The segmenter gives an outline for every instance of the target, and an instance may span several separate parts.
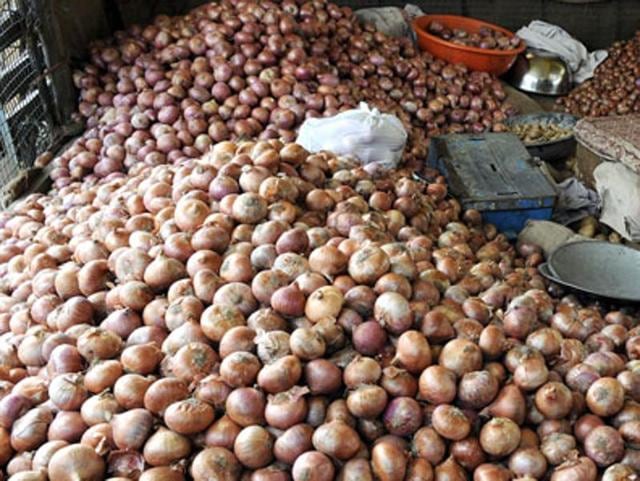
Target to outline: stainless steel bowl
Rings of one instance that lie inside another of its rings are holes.
[[[572,87],[573,81],[572,74],[568,66],[563,59],[555,55],[545,52],[529,49],[523,54],[519,56],[509,74],[508,79],[513,86],[525,92],[544,95],[557,96],[568,94]]]
[[[568,113],[546,112],[541,112],[516,116],[508,119],[505,123],[510,128],[517,125],[536,124],[548,125],[553,123],[559,127],[572,131],[567,136],[553,141],[525,144],[524,145],[532,156],[548,161],[564,160],[574,152],[576,144],[575,138],[573,134],[573,130],[578,119],[574,116]]]

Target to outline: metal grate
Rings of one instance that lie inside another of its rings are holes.
[[[17,175],[19,171],[30,167],[37,156],[49,148],[54,143],[54,126],[52,86],[46,68],[41,30],[42,22],[37,10],[37,3],[30,0],[0,0],[0,187]]]

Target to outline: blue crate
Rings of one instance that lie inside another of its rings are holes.
[[[502,232],[511,238],[515,238],[528,219],[547,220],[551,218],[557,195],[552,184],[542,172],[533,162],[529,153],[515,134],[488,133],[486,134],[455,134],[432,138],[427,163],[429,167],[438,169],[448,179],[450,193],[458,198],[465,209],[473,208],[482,212],[484,221],[495,225]]]

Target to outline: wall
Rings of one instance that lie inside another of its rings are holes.
[[[591,48],[601,48],[609,46],[614,40],[629,38],[640,26],[640,0],[608,0],[579,4],[556,0],[407,0],[418,5],[427,13],[448,13],[472,16],[494,22],[511,29],[516,29],[534,19],[543,19],[560,25],[582,40]],[[201,0],[117,0],[126,22],[142,22],[158,13],[176,14],[204,2]],[[338,0],[337,3],[351,6],[356,8],[386,5],[402,6],[408,2],[401,0]]]
[[[585,43],[590,48],[606,48],[616,40],[630,38],[640,27],[640,3],[636,0],[608,0],[595,3],[580,4],[560,2],[552,0],[418,0],[415,3],[428,13],[452,13],[480,18],[515,30],[534,19],[541,19],[561,26]],[[404,5],[405,2],[394,0],[382,0],[380,4]],[[378,0],[360,0],[351,3],[358,4],[379,4]]]

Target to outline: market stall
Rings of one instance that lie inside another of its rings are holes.
[[[607,52],[592,51],[556,25],[528,23],[518,33],[475,18],[436,14],[415,8],[358,11],[321,0],[283,2],[226,1],[202,4],[180,16],[159,15],[89,43],[86,58],[68,77],[77,90],[77,111],[54,130],[64,148],[37,151],[23,175],[4,188],[8,208],[0,213],[0,478],[15,481],[185,481],[511,481],[634,481],[640,473],[640,332],[634,277],[640,265],[635,243],[640,211],[635,209],[640,101],[640,36],[615,43]]]

